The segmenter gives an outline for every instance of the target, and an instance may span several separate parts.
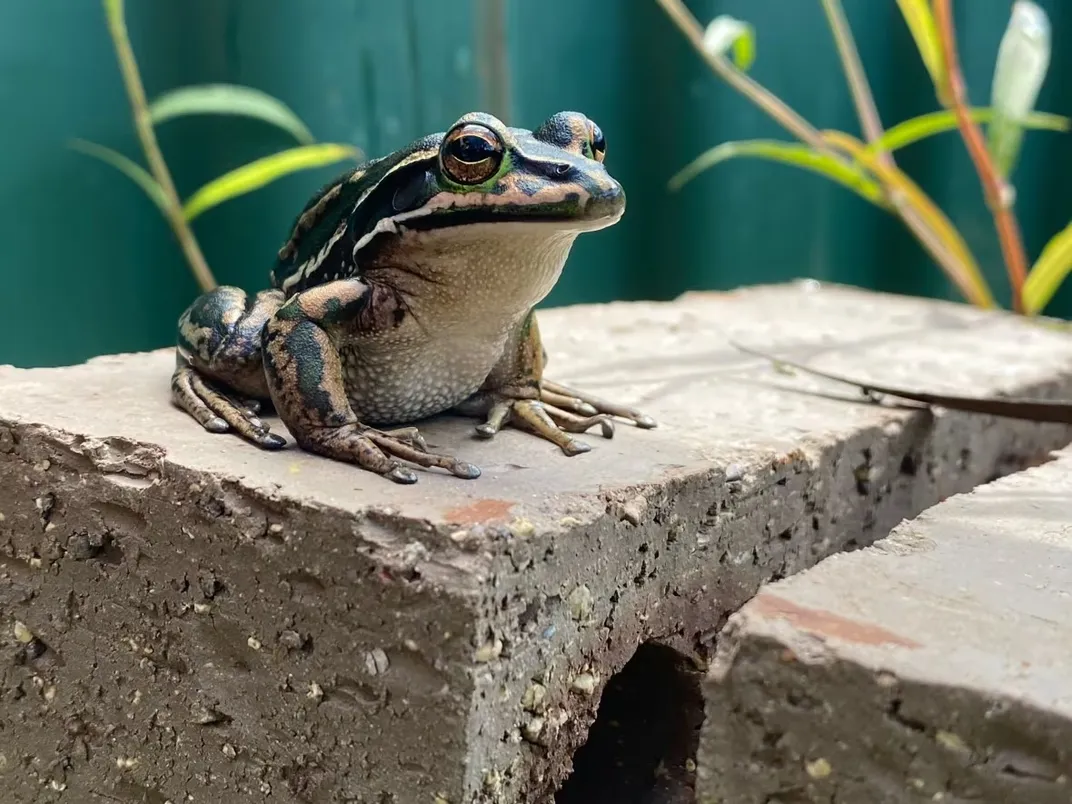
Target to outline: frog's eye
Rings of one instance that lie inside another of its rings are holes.
[[[603,163],[606,151],[606,143],[604,135],[600,128],[592,121],[588,120],[589,136],[589,143],[593,153],[593,158],[597,161]]]
[[[467,124],[454,129],[446,136],[440,152],[440,157],[442,168],[450,179],[462,184],[480,184],[495,175],[503,159],[504,147],[499,137],[491,130],[484,126],[476,124]]]

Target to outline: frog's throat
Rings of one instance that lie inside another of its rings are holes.
[[[429,230],[404,230],[395,235],[385,235],[381,245],[373,244],[371,250],[383,249],[367,260],[370,280],[410,290],[425,324],[430,327],[441,310],[450,320],[476,322],[505,331],[548,295],[559,279],[578,233],[576,229],[549,223],[488,223]],[[435,305],[423,304],[434,295]]]

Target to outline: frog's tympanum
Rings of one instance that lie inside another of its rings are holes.
[[[220,287],[199,297],[179,318],[177,364],[172,380],[173,401],[212,433],[232,432],[265,449],[279,449],[287,443],[259,418],[261,405],[269,402],[302,449],[354,464],[403,484],[417,482],[410,464],[444,469],[463,479],[479,477],[477,466],[430,451],[416,427],[399,427],[448,410],[484,419],[475,432],[488,439],[508,423],[553,442],[568,456],[591,449],[572,435],[599,426],[604,437],[612,437],[614,416],[648,429],[656,423],[647,415],[543,379],[546,358],[533,309],[555,286],[577,235],[616,224],[625,210],[625,191],[603,166],[606,144],[600,129],[582,114],[562,111],[532,131],[508,127],[489,114],[466,114],[445,133],[429,135],[390,155],[364,163],[318,191],[299,215],[271,273],[271,288],[251,297],[235,287]]]

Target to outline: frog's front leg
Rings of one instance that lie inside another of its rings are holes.
[[[185,310],[179,318],[176,363],[171,385],[173,403],[188,413],[208,431],[218,433],[234,431],[242,437],[266,449],[277,449],[285,446],[285,439],[269,432],[269,426],[258,418],[262,400],[269,398],[263,371],[261,334],[264,324],[283,302],[283,294],[276,290],[261,291],[252,299],[240,288],[223,286],[202,295]]]
[[[487,438],[493,437],[507,422],[526,429],[554,443],[570,456],[590,451],[589,445],[572,437],[571,433],[582,433],[599,424],[603,437],[612,438],[614,433],[612,417],[616,416],[633,421],[638,427],[651,428],[657,425],[651,417],[634,410],[543,379],[543,373],[548,355],[542,344],[534,312],[530,313],[523,326],[515,349],[505,356],[478,393],[457,408],[459,413],[486,416],[486,421],[476,428],[477,435]]]
[[[362,424],[351,407],[346,390],[342,361],[329,333],[333,328],[350,324],[372,304],[368,286],[357,279],[345,279],[323,284],[290,298],[272,316],[265,329],[265,376],[274,407],[300,446],[313,453],[352,463],[400,483],[415,483],[418,477],[411,469],[401,464],[400,459],[425,467],[441,467],[459,477],[471,479],[481,475],[478,468],[455,458],[426,452],[423,440],[413,428],[386,432]]]

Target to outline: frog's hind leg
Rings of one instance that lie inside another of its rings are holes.
[[[269,432],[269,426],[257,417],[263,401],[270,398],[264,375],[262,332],[265,323],[283,303],[283,294],[276,290],[263,291],[251,298],[241,289],[224,286],[202,295],[179,318],[176,366],[171,385],[173,403],[188,413],[211,433],[234,432],[262,448],[277,449],[286,445],[283,438]]]

